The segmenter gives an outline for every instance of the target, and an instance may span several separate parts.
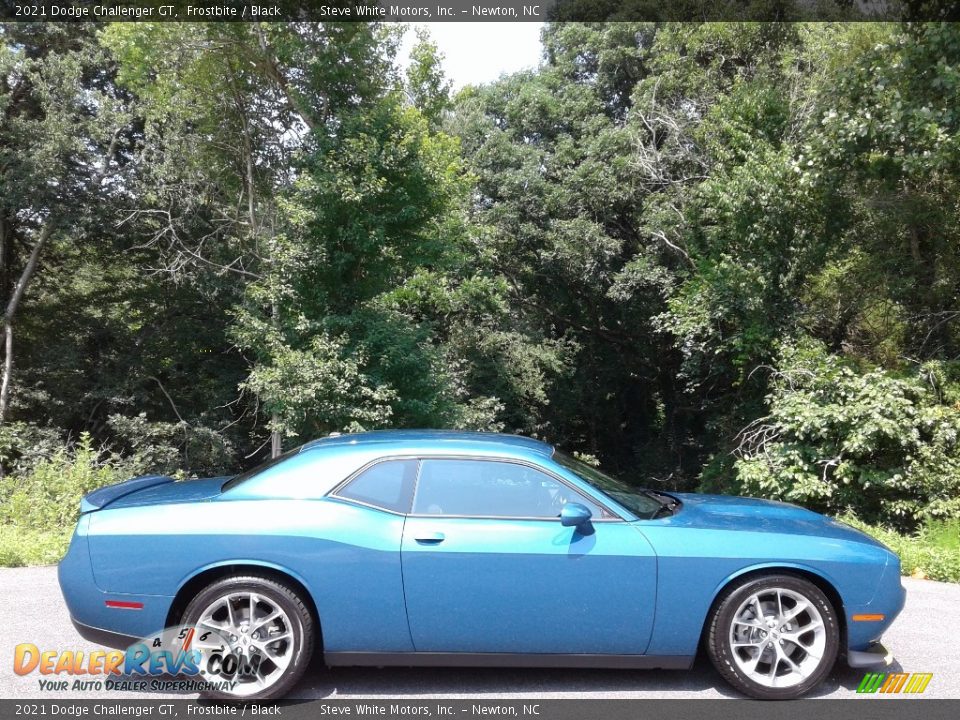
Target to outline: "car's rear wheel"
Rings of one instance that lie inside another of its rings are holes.
[[[802,696],[822,681],[834,664],[838,653],[840,632],[836,612],[826,595],[814,584],[800,577],[789,575],[773,575],[752,579],[727,591],[717,605],[710,619],[708,642],[708,652],[715,667],[730,684],[749,696],[762,699],[788,699]]]
[[[220,688],[204,693],[205,697],[220,699],[262,700],[283,697],[302,676],[312,656],[315,640],[314,620],[302,598],[293,590],[281,583],[267,578],[245,575],[222,578],[200,591],[187,606],[182,621],[184,625],[194,628],[193,647],[203,654],[201,669],[203,679]]]

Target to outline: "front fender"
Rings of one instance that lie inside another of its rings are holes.
[[[711,600],[711,608],[725,588],[739,579],[751,574],[766,571],[772,572],[777,571],[795,571],[802,575],[810,575],[825,583],[837,593],[837,583],[826,573],[808,564],[795,562],[767,562],[747,566],[729,575],[714,587]],[[843,607],[835,608],[839,614],[843,615]],[[843,601],[842,595],[840,596],[841,604]]]
[[[792,571],[813,576],[837,592],[841,606],[837,610],[849,626],[851,609],[869,605],[877,593],[886,560],[886,550],[875,545],[839,541],[835,538],[771,532],[754,532],[731,529],[701,528],[671,524],[668,520],[646,523],[640,527],[658,555],[658,586],[656,618],[648,653],[662,655],[691,655],[695,653],[713,604],[724,589],[749,573],[767,571]]]
[[[906,591],[901,582],[901,564],[899,558],[891,553],[882,573],[874,594],[869,602],[861,605],[852,605],[847,608],[847,650],[859,652],[867,651],[877,643],[902,610],[906,600]]]

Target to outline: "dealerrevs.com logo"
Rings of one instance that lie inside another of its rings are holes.
[[[857,688],[857,693],[873,693],[894,694],[898,693],[911,694],[920,694],[924,692],[933,677],[933,673],[867,673]]]
[[[240,681],[257,676],[260,656],[239,653],[216,632],[207,628],[175,627],[131,645],[125,650],[96,649],[92,650],[57,650],[41,649],[33,643],[20,643],[14,648],[13,670],[20,676],[37,673],[39,690],[52,692],[77,691],[230,692]]]

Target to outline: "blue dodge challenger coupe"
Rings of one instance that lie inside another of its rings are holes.
[[[58,570],[61,587],[74,623],[84,637],[119,648],[172,628],[189,628],[190,651],[216,660],[217,671],[234,679],[211,694],[227,698],[268,699],[285,695],[302,675],[315,652],[329,665],[689,668],[701,644],[723,677],[746,695],[772,699],[799,697],[821,682],[841,654],[854,667],[890,662],[879,638],[905,605],[898,558],[888,548],[842,523],[790,504],[734,497],[661,492],[634,488],[541,442],[516,436],[435,431],[389,431],[324,437],[235,477],[176,482],[165,476],[140,477],[93,492],[85,498],[70,547]]]

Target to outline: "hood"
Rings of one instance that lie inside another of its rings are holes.
[[[101,489],[87,496],[82,507],[84,511],[95,510],[107,507],[111,509],[123,507],[183,503],[207,499],[220,494],[221,487],[228,477],[175,481],[171,478],[162,476],[146,476]]]
[[[706,529],[733,530],[814,536],[862,543],[885,548],[880,542],[842,522],[798,506],[783,502],[732,496],[685,493],[670,493],[682,501],[683,505],[679,513],[672,518],[677,524]]]

